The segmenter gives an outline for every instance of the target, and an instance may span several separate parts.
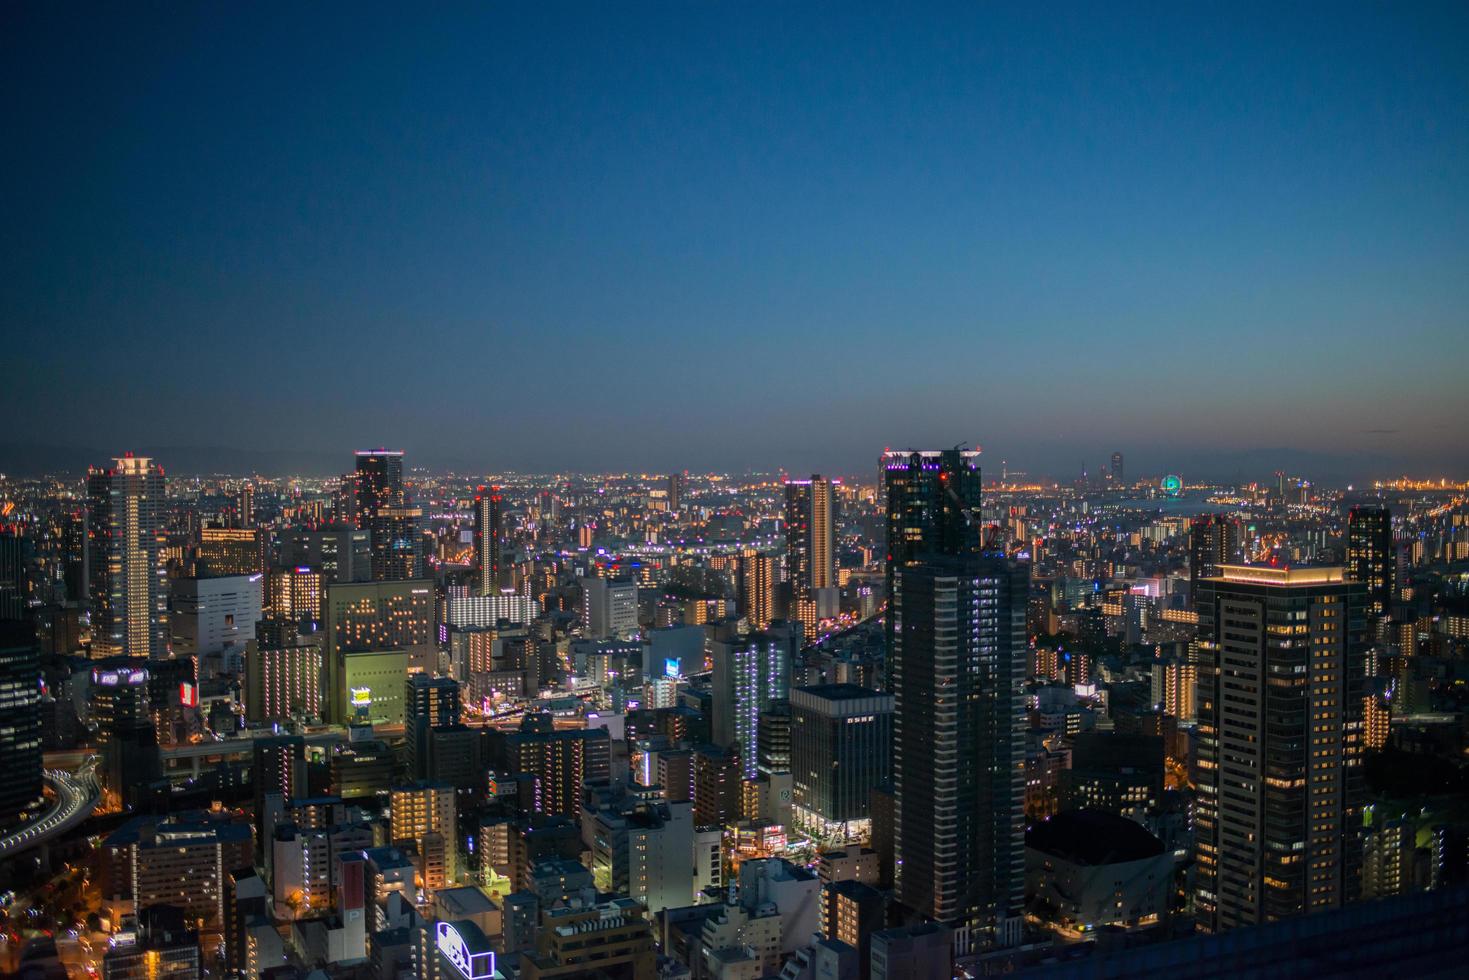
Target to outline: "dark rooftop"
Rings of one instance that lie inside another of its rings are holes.
[[[850,683],[830,683],[800,687],[800,690],[825,699],[835,701],[874,697],[885,693]]]
[[[1026,834],[1026,846],[1065,860],[1084,865],[1101,865],[1139,860],[1161,854],[1164,849],[1162,843],[1142,826],[1134,821],[1098,810],[1078,810],[1062,812],[1031,827]]]

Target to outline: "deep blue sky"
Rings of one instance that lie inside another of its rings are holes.
[[[1313,450],[1361,471],[1469,469],[1469,6],[1414,4],[1067,6],[656,5],[184,5],[13,3],[0,6],[0,82],[4,87],[0,318],[5,333],[4,442],[94,448],[193,446],[342,453],[364,445],[404,446],[421,462],[469,462],[488,468],[788,468],[867,472],[881,447],[980,441],[990,462],[1066,474],[1119,448],[1141,469],[1205,471],[1250,449]]]

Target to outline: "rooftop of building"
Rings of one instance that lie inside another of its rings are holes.
[[[396,847],[387,846],[366,849],[362,852],[366,858],[381,871],[385,870],[411,867],[413,863],[409,855],[404,851]]]
[[[827,892],[857,900],[865,899],[880,902],[882,898],[882,893],[871,885],[852,879],[849,879],[826,883],[824,887]]]
[[[884,693],[850,683],[828,683],[800,687],[796,690],[818,697],[833,701],[850,700],[880,696]]]
[[[1083,865],[1096,866],[1141,860],[1163,854],[1163,844],[1142,826],[1134,821],[1098,810],[1077,810],[1062,812],[1031,827],[1026,834],[1026,846],[1064,860]]]
[[[445,918],[456,919],[465,918],[494,910],[495,906],[487,894],[477,886],[461,886],[437,889],[434,893],[435,901],[442,907]]]
[[[1345,568],[1341,566],[1315,565],[1278,565],[1222,564],[1217,566],[1220,573],[1211,580],[1240,584],[1252,584],[1296,587],[1310,585],[1337,584],[1345,581]]]
[[[234,821],[222,815],[212,815],[204,811],[184,811],[167,816],[143,815],[133,818],[109,835],[104,843],[105,847],[122,847],[136,844],[142,847],[178,847],[247,842],[252,838],[249,824]]]

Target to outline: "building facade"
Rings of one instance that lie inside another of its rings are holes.
[[[1340,567],[1298,568],[1225,564],[1217,577],[1203,580],[1199,594],[1200,632],[1196,828],[1196,907],[1202,929],[1218,931],[1339,907],[1360,894],[1366,585],[1348,580]]]
[[[790,769],[793,779],[793,813],[796,826],[822,840],[849,841],[869,839],[871,830],[870,805],[872,790],[890,777],[894,696],[848,684],[829,684],[792,689],[790,704]]]
[[[1350,578],[1365,585],[1367,589],[1367,616],[1375,618],[1383,617],[1391,613],[1395,566],[1391,516],[1388,508],[1381,506],[1359,505],[1351,508],[1348,517],[1347,544],[1347,572]]]
[[[356,452],[355,457],[355,515],[358,526],[370,531],[373,579],[383,581],[418,579],[423,573],[422,545],[417,531],[421,510],[410,504],[403,477],[403,453],[399,451],[375,450]]]
[[[165,478],[163,469],[148,458],[128,455],[114,460],[114,467],[90,470],[87,482],[87,546],[93,657],[130,656],[162,658],[168,655],[165,576],[158,552],[165,506]]]

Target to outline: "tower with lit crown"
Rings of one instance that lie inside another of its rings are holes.
[[[163,469],[148,458],[128,454],[114,460],[114,467],[90,469],[87,484],[87,544],[93,657],[122,656],[162,658],[168,655],[164,569],[159,558],[159,541],[165,507],[165,478]]]
[[[955,953],[964,955],[1020,942],[1024,895],[1024,743],[1021,687],[1027,659],[1025,616],[1029,587],[1029,566],[983,550],[979,523],[980,477],[977,451],[888,452],[883,459],[888,506],[890,685],[894,700],[892,775],[894,791],[894,849],[897,897],[902,904],[953,929]]]
[[[1226,564],[1201,582],[1198,600],[1200,652],[1197,695],[1196,912],[1203,930],[1220,931],[1335,908],[1357,899],[1360,889],[1366,587],[1347,578],[1342,567],[1283,567]]]

